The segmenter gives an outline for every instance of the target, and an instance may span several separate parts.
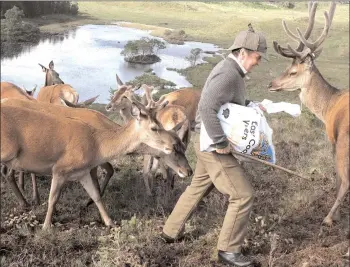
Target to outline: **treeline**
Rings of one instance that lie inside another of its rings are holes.
[[[71,1],[1,1],[0,4],[1,14],[1,18],[4,18],[6,11],[16,6],[24,12],[25,17],[31,18],[36,17],[41,15],[54,14],[69,14],[76,15],[78,12],[78,4]]]

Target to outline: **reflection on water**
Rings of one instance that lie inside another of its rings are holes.
[[[164,79],[172,81],[179,87],[191,86],[185,78],[176,72],[166,70],[166,68],[186,68],[190,64],[183,59],[189,55],[191,49],[199,47],[204,50],[217,51],[219,48],[211,44],[192,42],[186,42],[182,45],[167,44],[167,48],[158,52],[162,61],[151,65],[132,64],[125,62],[123,57],[120,53],[126,43],[130,40],[136,40],[142,37],[153,37],[146,31],[122,27],[115,25],[84,25],[63,36],[54,36],[40,40],[39,44],[25,48],[15,57],[1,59],[1,81],[8,81],[27,88],[31,88],[36,84],[40,87],[44,85],[45,74],[41,70],[38,63],[48,66],[49,61],[54,60],[55,68],[64,82],[73,86],[79,94],[81,101],[99,94],[97,102],[106,103],[109,97],[109,87],[116,88],[115,76],[116,72],[124,82],[131,80],[138,76],[143,74],[145,70],[152,68],[156,75]]]

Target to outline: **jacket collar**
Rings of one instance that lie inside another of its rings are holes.
[[[242,78],[244,78],[246,73],[247,73],[246,69],[243,66],[231,52],[227,57],[227,58],[234,66],[238,71],[240,74]]]

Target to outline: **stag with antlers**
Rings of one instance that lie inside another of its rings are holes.
[[[175,130],[177,134],[187,147],[190,137],[191,122],[194,123],[200,92],[198,90],[188,89],[179,90],[168,94],[161,97],[157,102],[153,100],[152,93],[153,88],[144,84],[142,87],[145,92],[142,102],[149,107],[160,105],[164,103],[170,103],[157,114],[157,119],[166,130]],[[131,119],[130,110],[131,102],[127,99],[131,97],[135,98],[135,91],[141,87],[129,87],[129,89],[125,91],[119,90],[125,85],[116,74],[117,85],[119,88],[114,94],[110,103],[105,107],[108,112],[119,110],[121,116],[126,123]],[[147,195],[152,196],[150,183],[152,177],[151,173],[154,172],[159,171],[166,180],[167,182],[167,191],[171,187],[173,187],[174,180],[174,176],[164,163],[155,158],[156,157],[144,156],[143,176]]]
[[[330,5],[329,12],[324,12],[325,24],[322,33],[315,42],[309,40],[314,24],[317,3],[309,3],[309,24],[304,34],[297,27],[297,35],[289,30],[285,21],[283,21],[283,27],[288,36],[299,43],[296,49],[292,48],[288,43],[286,48],[281,46],[274,40],[273,44],[276,52],[284,57],[293,59],[292,64],[278,77],[271,82],[269,86],[269,91],[290,91],[301,90],[300,97],[302,103],[312,111],[325,125],[328,138],[333,145],[335,153],[337,174],[337,195],[336,200],[328,215],[324,218],[323,223],[327,225],[332,225],[333,221],[340,218],[339,206],[342,203],[349,188],[349,90],[339,90],[328,83],[322,76],[315,64],[315,60],[320,54],[322,50],[321,46],[328,34],[332,21],[336,5],[333,1]]]

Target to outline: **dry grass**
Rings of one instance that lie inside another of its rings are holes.
[[[186,225],[186,239],[180,243],[165,245],[158,237],[166,219],[181,194],[189,183],[191,179],[177,180],[173,191],[168,194],[163,190],[165,182],[157,180],[153,198],[147,198],[140,173],[141,157],[130,158],[126,157],[117,162],[121,170],[112,179],[104,198],[110,216],[119,223],[120,227],[110,230],[103,228],[96,207],[83,208],[88,196],[77,183],[69,183],[61,196],[54,219],[56,226],[53,233],[43,233],[38,226],[30,229],[21,221],[10,227],[4,226],[5,216],[22,214],[13,196],[5,182],[1,180],[1,229],[0,260],[1,266],[159,266],[204,267],[223,266],[216,262],[216,244],[227,205],[226,197],[214,191],[205,198]],[[278,164],[314,178],[314,181],[306,181],[260,165],[244,164],[244,168],[256,191],[256,199],[251,216],[248,235],[244,246],[247,251],[255,255],[262,265],[278,267],[287,266],[348,266],[349,262],[340,257],[347,250],[349,227],[349,198],[341,206],[341,220],[334,227],[327,229],[326,235],[318,237],[320,224],[335,200],[335,171],[331,148],[324,133],[324,126],[305,108],[299,118],[293,118],[285,114],[273,114],[267,116],[270,125],[274,130],[273,138],[276,149]],[[80,9],[88,19],[103,23],[116,20],[123,20],[160,27],[183,29],[193,39],[212,42],[227,46],[238,29],[246,28],[247,21],[252,20],[257,29],[264,29],[268,34],[269,41],[275,37],[286,41],[280,21],[282,17],[290,21],[291,25],[304,20],[306,15],[305,3],[297,3],[296,10],[280,9],[262,4],[245,3],[155,2],[107,2],[103,4],[95,2],[79,2]],[[323,55],[317,60],[317,65],[326,79],[339,88],[349,88],[348,70],[348,6],[338,5],[329,39],[325,42]],[[262,63],[247,82],[248,98],[256,100],[270,99],[274,101],[285,101],[299,103],[297,93],[280,93],[271,94],[265,89],[268,82],[291,62],[277,57],[270,49],[270,61]],[[209,63],[190,68],[182,72],[195,87],[202,88],[207,75],[220,58],[209,58]],[[50,178],[39,177],[39,190],[44,202],[48,198]],[[32,208],[38,222],[43,223],[47,205]],[[187,155],[193,168],[196,158],[191,143]],[[322,27],[323,18],[319,12],[317,28]],[[29,198],[31,189],[27,178],[26,191]],[[117,115],[112,115],[113,120],[121,121]],[[95,105],[96,109],[103,110],[102,105]],[[275,234],[279,236],[278,241],[274,239]],[[322,2],[321,7],[328,6]]]

